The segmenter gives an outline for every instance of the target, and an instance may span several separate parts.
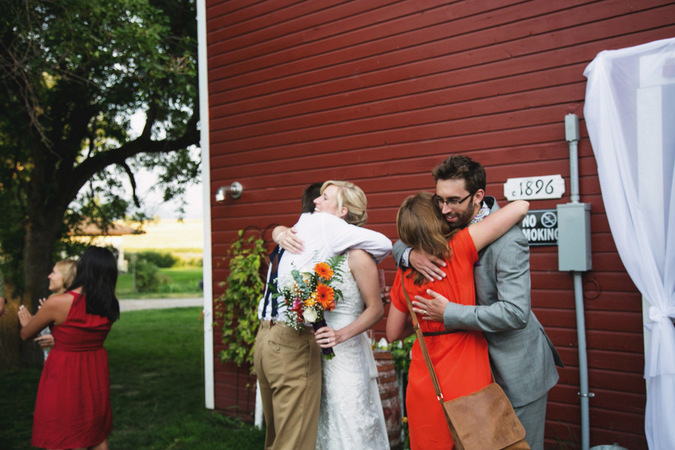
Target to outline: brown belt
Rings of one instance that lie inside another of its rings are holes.
[[[467,330],[458,329],[454,329],[452,330],[447,330],[428,332],[424,332],[423,335],[424,337],[433,336],[444,335],[459,332],[463,332]]]

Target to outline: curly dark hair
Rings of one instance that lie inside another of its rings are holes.
[[[452,155],[433,169],[432,174],[435,180],[465,179],[465,188],[472,194],[476,193],[480,188],[485,192],[486,184],[486,175],[484,167],[479,163],[464,155]]]

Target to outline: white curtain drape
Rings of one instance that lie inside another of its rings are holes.
[[[650,449],[675,449],[675,327],[671,319],[675,317],[675,179],[673,175],[675,163],[675,39],[667,39],[625,49],[600,52],[584,71],[587,81],[584,116],[597,163],[602,195],[612,235],[622,261],[628,273],[648,304],[645,321],[645,378],[647,382],[647,401],[645,419],[645,432]]]

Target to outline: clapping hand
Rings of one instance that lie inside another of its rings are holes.
[[[26,326],[31,320],[32,319],[32,315],[22,304],[19,308],[18,312],[18,316],[20,323],[22,327]]]

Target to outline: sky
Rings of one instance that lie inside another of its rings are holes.
[[[151,216],[165,219],[178,218],[179,214],[175,211],[180,203],[176,201],[167,202],[163,202],[161,192],[152,192],[151,187],[157,184],[158,177],[151,172],[138,173],[136,177],[137,185],[137,194],[145,209]],[[184,206],[185,212],[183,218],[188,219],[201,219],[203,212],[203,196],[201,179],[197,184],[193,184],[187,187],[184,196],[188,203]]]
[[[163,219],[170,219],[179,218],[179,214],[175,211],[180,203],[178,201],[162,202],[162,192],[152,192],[151,187],[157,184],[158,176],[151,172],[146,171],[136,174],[137,190],[137,194],[140,200],[149,214],[154,217],[159,217]],[[201,219],[203,214],[203,197],[201,177],[196,184],[192,184],[186,188],[184,198],[188,201],[184,207],[185,213],[181,218],[188,219]],[[145,122],[145,115],[142,111],[138,111],[131,119],[131,127],[140,135]]]

